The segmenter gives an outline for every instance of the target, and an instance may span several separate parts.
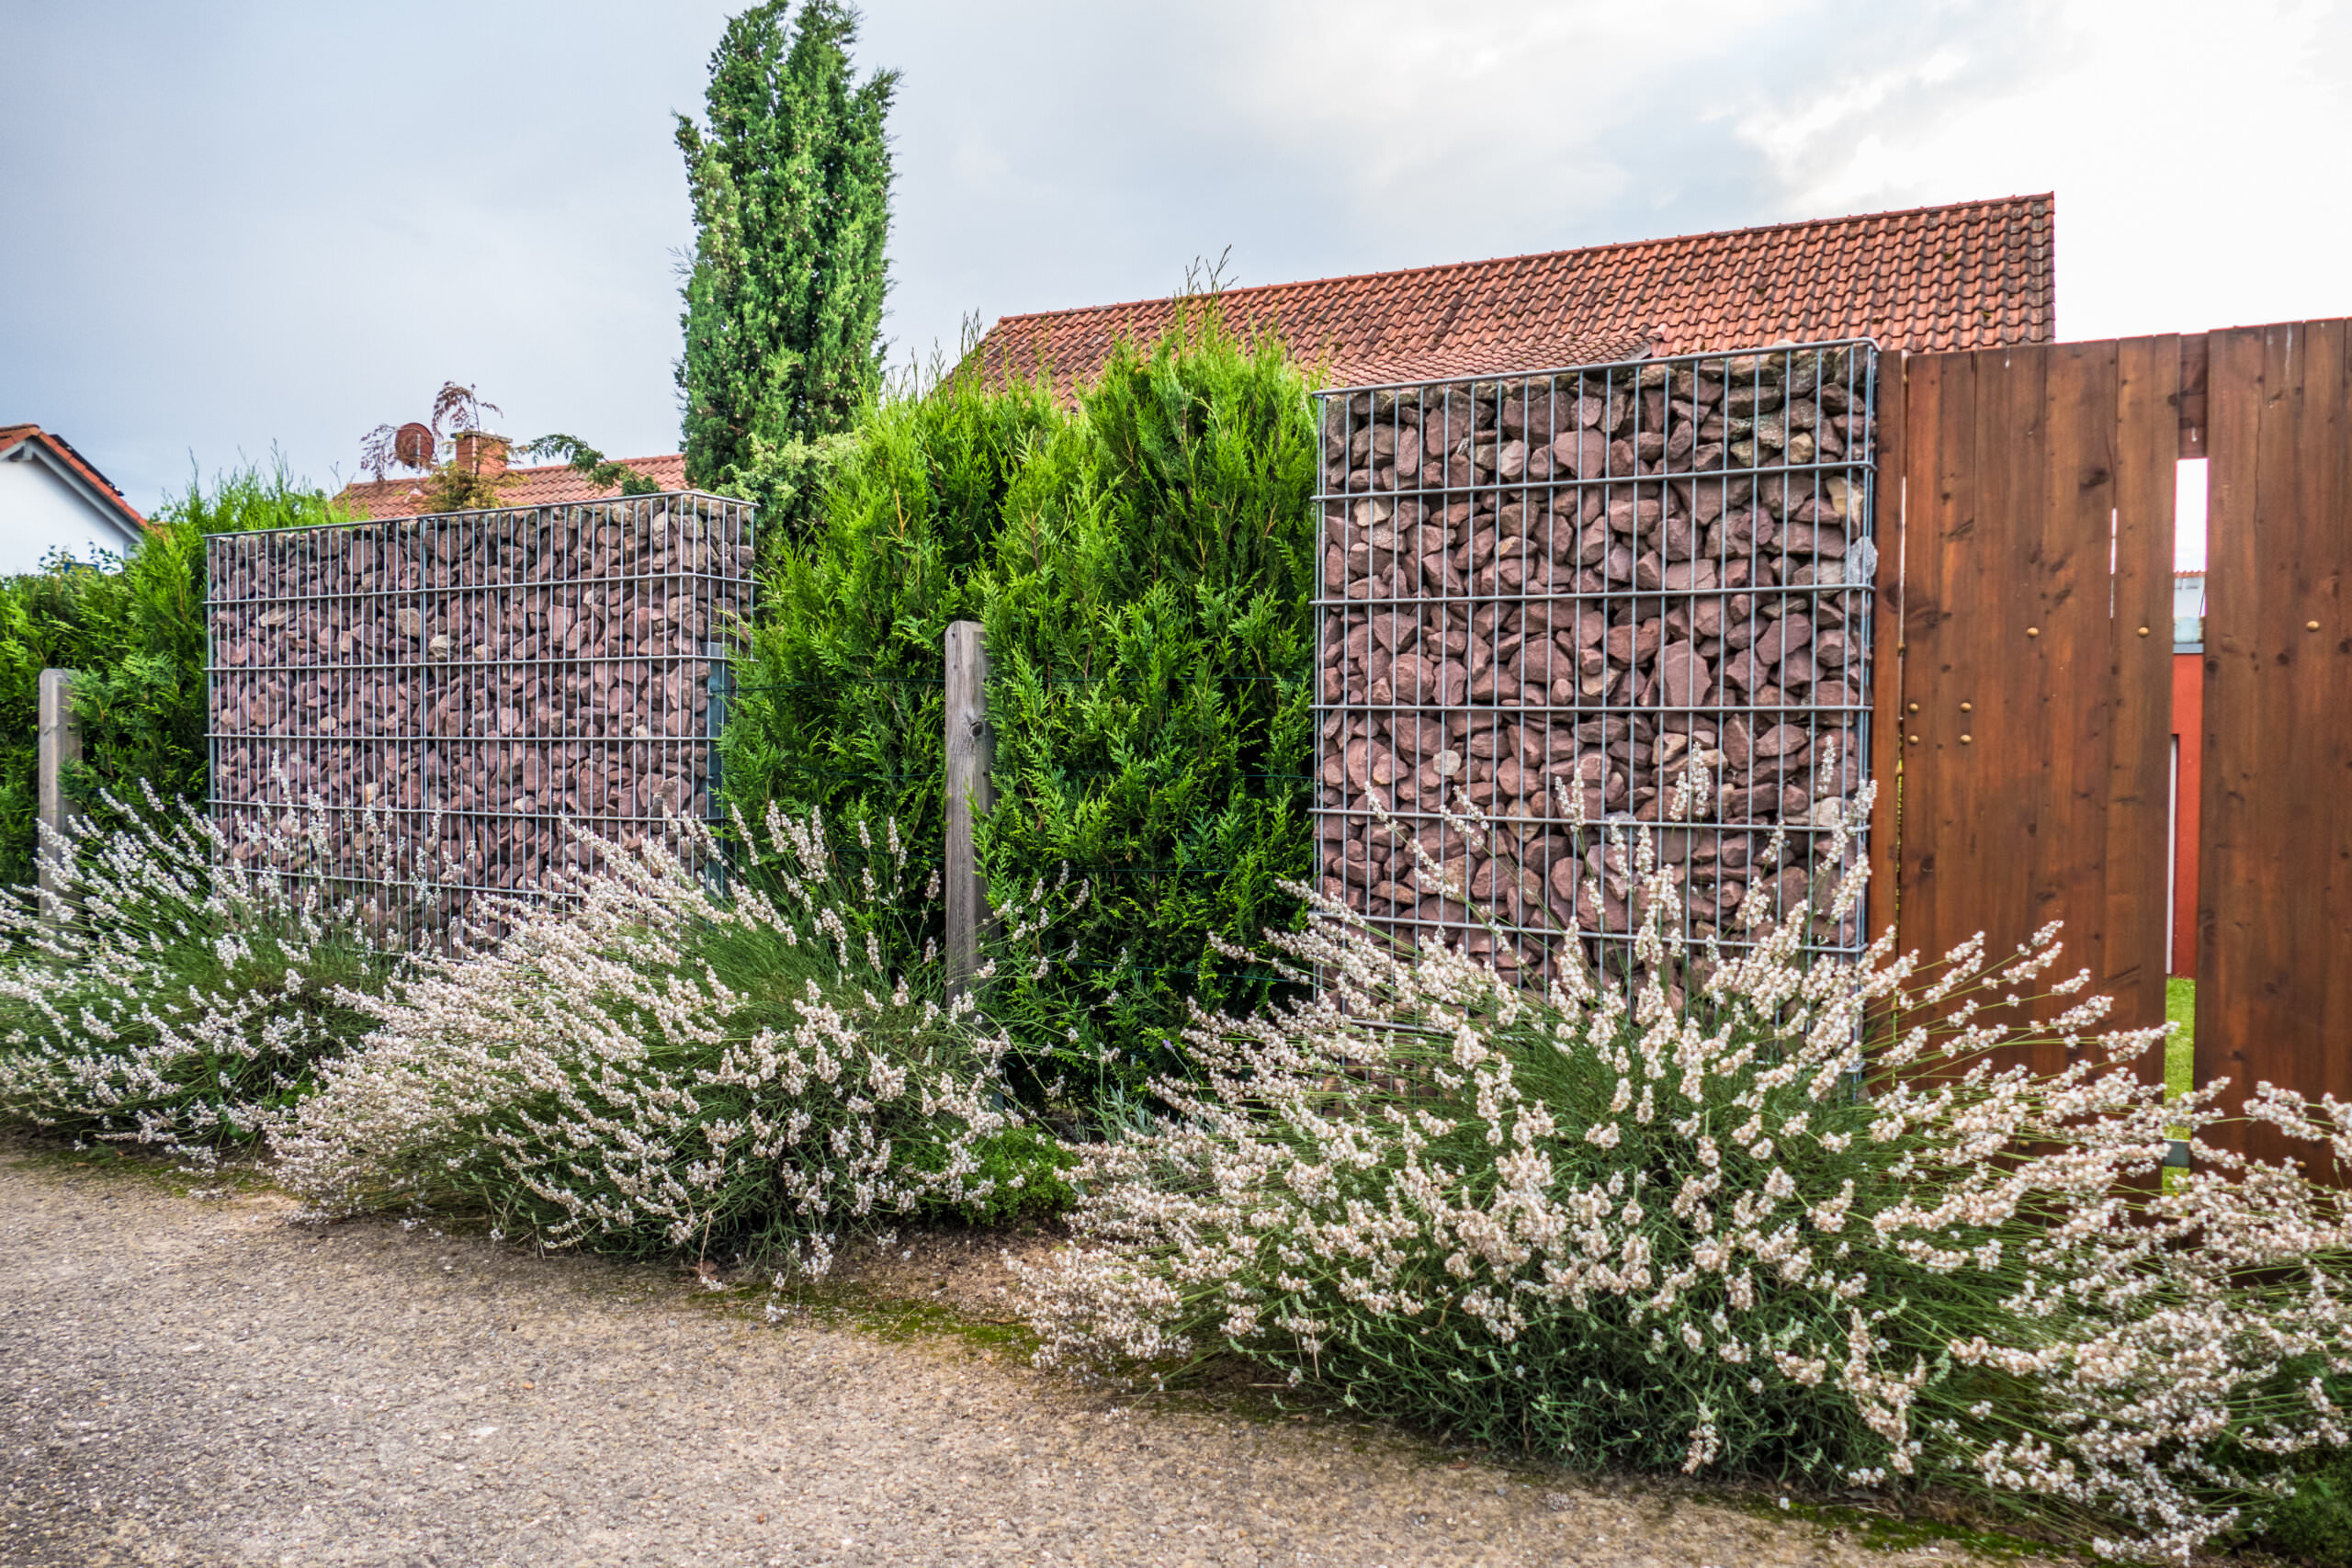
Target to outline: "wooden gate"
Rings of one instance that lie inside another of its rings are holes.
[[[2352,569],[2352,350],[2345,320],[2215,332],[2209,336],[2210,526],[2204,676],[2196,1056],[2199,1082],[2227,1076],[2236,1095],[2265,1080],[2311,1094],[2352,1095],[2352,607],[2346,595]],[[2236,1129],[2243,1152],[2277,1158],[2290,1146],[2268,1129]]]
[[[1894,866],[1900,944],[1933,958],[1981,931],[1999,953],[2053,919],[2064,920],[2065,974],[2087,964],[2097,986],[2116,998],[2115,1027],[2157,1024],[2164,1019],[2173,499],[2181,427],[2181,341],[2161,337],[1905,356],[1897,466],[1901,480],[1896,541],[1881,557],[1899,570],[1900,635],[1881,640],[1894,666],[1881,665],[1880,758],[1901,757],[1896,803]],[[2032,1064],[2044,1070],[2062,1065],[2052,1046]]]

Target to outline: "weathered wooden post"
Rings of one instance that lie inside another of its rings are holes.
[[[38,875],[43,919],[62,921],[67,913],[62,890],[45,856],[67,852],[67,834],[76,816],[64,791],[63,766],[67,761],[79,762],[82,757],[81,730],[73,710],[71,692],[74,671],[47,668],[40,672],[38,687],[38,809],[40,847],[44,858]]]
[[[992,807],[990,774],[992,746],[987,717],[988,661],[981,623],[960,620],[948,626],[944,641],[945,739],[945,863],[946,983],[951,998],[966,992],[979,966],[978,946],[981,928],[988,920],[985,889],[977,862],[974,824]]]

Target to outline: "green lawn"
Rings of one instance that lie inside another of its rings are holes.
[[[2166,1000],[2166,1019],[2178,1026],[2167,1042],[2165,1076],[2168,1097],[2181,1095],[2194,1086],[2193,1041],[2195,981],[2186,978],[2167,979]]]

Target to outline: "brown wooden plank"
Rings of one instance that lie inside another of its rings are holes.
[[[1943,396],[1925,434],[1934,447],[1914,465],[1932,487],[1925,517],[1915,506],[1906,587],[1905,944],[1935,960],[1981,930],[2000,946],[2018,939],[2001,930],[2026,896],[2024,858],[2015,842],[1990,853],[1987,845],[2010,837],[2001,813],[2019,807],[2022,792],[2003,775],[2008,759],[1994,741],[1978,750],[1976,726],[1992,719],[1994,735],[2011,696],[2006,688],[2022,672],[2021,605],[2038,542],[2037,467],[2043,351],[2027,348],[1939,357]]]
[[[2273,839],[2274,894],[2265,900],[2268,944],[2279,965],[2282,983],[2262,1000],[2268,1016],[2246,1034],[2246,1085],[2267,1080],[2313,1093],[2345,1090],[2327,1015],[2328,968],[2342,958],[2342,946],[2327,930],[2334,792],[2341,784],[2326,766],[2345,709],[2319,655],[2327,628],[2338,618],[2312,602],[2318,580],[2341,568],[2341,545],[2322,524],[2329,513],[2320,429],[2327,344],[2318,322],[2270,330],[2265,336],[2265,380],[2285,394],[2265,408],[2257,452],[2256,546],[2264,624],[2274,650],[2261,670],[2267,762],[2257,778],[2267,799],[2258,816]],[[2305,630],[2313,616],[2322,620],[2319,635]]]
[[[2166,963],[2165,894],[2170,856],[2171,592],[2178,435],[2178,388],[2183,358],[2178,338],[2165,336],[2127,340],[2117,346],[2114,607],[2109,625],[2113,715],[2107,789],[2106,931],[2097,984],[2117,1003],[2110,1021],[2117,1028],[2155,1027],[2164,1021]],[[2160,1045],[2141,1063],[2148,1081],[2163,1081],[2164,1054]]]
[[[2209,490],[2204,669],[2198,980],[2194,1077],[2200,1088],[2224,1078],[2243,1090],[2246,1064],[2242,1055],[2249,996],[2259,985],[2252,969],[2251,932],[2241,928],[2261,901],[2241,897],[2240,885],[2260,887],[2266,868],[2256,863],[2264,850],[2249,821],[2261,736],[2258,564],[2252,524],[2263,397],[2263,333],[2256,329],[2209,333]],[[2217,1139],[2243,1148],[2243,1138]]]
[[[2117,999],[2120,1024],[2160,1021],[2163,1009],[2172,465],[2177,441],[2177,344],[2143,341],[2045,345],[1911,358],[1907,366],[1902,714],[1905,731],[1899,901],[1902,946],[1932,959],[1981,931],[1994,954],[2007,953],[2050,919],[2064,921],[2067,974],[2085,966]],[[2062,1066],[2065,1048],[2053,1039],[2028,1053],[2038,1070]]]
[[[2306,482],[2301,553],[2305,620],[2319,619],[2321,631],[2303,633],[2312,687],[2298,712],[2315,751],[2310,787],[2319,807],[2312,864],[2321,869],[2324,901],[2312,929],[2319,974],[2325,977],[2326,994],[2316,1032],[2326,1091],[2352,1097],[2352,737],[2346,720],[2352,712],[2352,321],[2337,319],[2307,322],[2301,453]]]
[[[2352,1095],[2352,1052],[2345,1039],[2352,982],[2352,745],[2343,716],[2352,704],[2352,616],[2345,601],[2352,548],[2352,355],[2340,320],[2211,333],[2208,414],[2211,453],[2197,1052],[2199,1080],[2229,1077],[2233,1102],[2256,1082],[2274,1082],[2311,1094]],[[2265,1158],[2298,1151],[2267,1129],[2240,1128],[2230,1142]]]
[[[1925,672],[1945,661],[1944,649],[1962,634],[1953,623],[1955,596],[1950,579],[1950,539],[1973,528],[1974,412],[1977,354],[1916,355],[1906,363],[1906,462],[1903,714],[1904,828],[1900,848],[1899,946],[1933,963],[1953,945],[1945,934],[1954,922],[1944,914],[1941,850],[1947,774],[1926,765],[1916,688],[1932,685]]]
[[[1943,759],[1967,781],[1968,815],[1955,825],[1978,904],[1963,925],[1985,931],[1993,953],[2007,953],[2056,912],[2042,894],[2043,874],[2068,833],[2059,780],[2068,774],[2078,733],[2058,735],[2045,709],[2055,683],[2052,669],[2067,666],[2067,627],[2051,614],[2052,602],[2071,596],[2071,551],[2052,531],[2048,388],[2052,352],[2041,349],[2004,355],[1994,397],[1979,396],[1976,458],[1990,480],[1973,542],[1974,597],[1986,610],[1969,651],[1966,684],[1928,705],[1930,761],[1941,742]],[[2041,1072],[2064,1065],[2052,1051],[2034,1049],[2022,1057]],[[1953,743],[1978,725],[1985,730],[1975,745]]]
[[[1871,765],[1877,790],[1871,829],[1871,873],[1867,896],[1867,938],[1874,940],[1886,927],[1897,924],[1901,818],[1904,510],[1906,404],[1905,355],[1896,350],[1879,357],[1874,516],[1878,556],[1872,607]]]
[[[2198,334],[2179,338],[2177,457],[2184,459],[2207,457],[2207,410],[2208,349],[2205,335]]]
[[[1990,738],[2014,791],[2000,802],[2000,817],[2013,825],[2027,890],[2023,905],[1996,907],[2008,926],[1993,933],[1997,943],[2012,945],[2050,919],[2063,920],[2066,955],[2059,975],[2087,966],[2096,979],[2106,968],[2108,795],[2114,710],[2110,562],[2114,553],[2117,343],[2107,341],[2051,345],[2045,355],[2039,444],[2017,453],[2033,470],[2020,477],[2020,499],[2038,505],[2039,549],[2020,572],[2034,596],[2020,654],[2006,667],[2016,676],[2000,699]],[[2068,1059],[2061,1041],[2038,1042],[2031,1055],[2038,1069],[2054,1072]]]

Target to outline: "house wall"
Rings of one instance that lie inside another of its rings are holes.
[[[121,553],[129,543],[124,535],[89,503],[70,482],[37,456],[17,460],[0,460],[0,576],[33,572],[53,549],[62,548],[78,559],[88,560],[96,550]]]
[[[2202,744],[2202,666],[2205,574],[2177,570],[2174,577],[2174,657],[2171,695],[2174,772],[2172,820],[2173,864],[2169,898],[2169,976],[2193,979],[2196,974],[2196,953]],[[2202,488],[2198,491],[2200,512],[2195,522],[2202,536]]]
[[[2174,750],[2173,873],[2171,885],[2168,975],[2175,977],[2195,978],[2199,859],[2199,807],[2201,786],[2203,658],[2200,646],[2184,651],[2177,643],[2173,661],[2172,725]]]

